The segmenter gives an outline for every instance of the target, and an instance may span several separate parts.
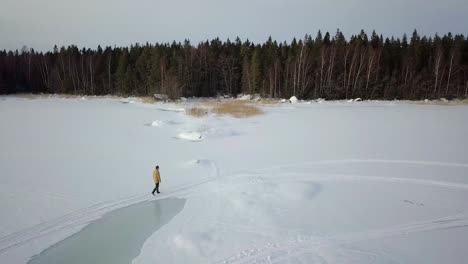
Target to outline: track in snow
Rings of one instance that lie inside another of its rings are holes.
[[[298,254],[303,251],[309,251],[314,247],[357,242],[357,241],[374,239],[382,237],[419,232],[423,232],[448,228],[468,227],[468,219],[464,214],[460,216],[429,220],[400,226],[366,232],[347,234],[335,237],[302,239],[284,244],[272,244],[263,249],[254,249],[248,250],[228,259],[220,261],[220,263],[246,263],[261,262],[267,260],[272,262],[284,260],[285,257],[291,257],[293,253]],[[143,201],[153,199],[150,195],[146,194],[138,194],[116,201],[103,202],[30,227],[0,238],[0,255],[5,253],[14,248],[25,244],[41,237],[49,235],[55,232],[85,225],[101,217],[108,212]],[[247,172],[220,176],[219,169],[213,161],[207,160],[195,160],[199,163],[203,162],[211,168],[213,176],[201,182],[179,186],[156,198],[161,199],[168,198],[207,183],[228,177],[250,177],[250,183],[257,184],[263,184],[269,177],[263,172],[278,169],[292,168],[303,165],[310,166],[322,164],[347,163],[396,163],[438,166],[463,167],[468,168],[468,164],[418,161],[394,160],[364,160],[350,159],[348,160],[330,160],[293,164],[255,170]],[[468,185],[459,183],[421,179],[353,175],[347,174],[316,174],[312,172],[307,174],[303,173],[284,173],[280,175],[275,175],[275,180],[292,182],[297,180],[328,181],[347,181],[364,180],[414,184],[468,190]],[[276,257],[272,259],[272,255],[283,255],[284,257]],[[286,250],[289,254],[277,254]],[[255,176],[260,174],[263,176]]]
[[[275,263],[284,261],[307,252],[312,253],[316,252],[323,248],[328,247],[339,246],[364,241],[423,232],[428,232],[446,229],[468,227],[468,217],[465,215],[456,215],[446,217],[416,222],[380,229],[345,234],[327,237],[306,237],[296,238],[284,243],[270,243],[261,248],[247,249],[237,254],[226,259],[220,260],[214,263],[236,264],[239,263]]]

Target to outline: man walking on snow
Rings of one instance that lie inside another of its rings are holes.
[[[159,191],[159,184],[161,181],[159,170],[159,166],[156,166],[154,171],[153,172],[153,178],[155,185],[155,187],[152,192],[153,196],[155,195],[155,190],[157,193],[161,193]]]

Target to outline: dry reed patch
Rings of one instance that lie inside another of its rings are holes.
[[[17,93],[12,95],[15,97],[25,99],[34,99],[39,98],[39,95],[37,95],[30,93]]]
[[[204,108],[196,107],[192,107],[187,109],[186,108],[186,113],[189,115],[196,117],[201,117],[206,116],[209,112],[209,110]]]
[[[146,104],[153,104],[157,101],[156,100],[153,96],[145,96],[141,97],[142,102]]]
[[[213,112],[217,114],[226,115],[230,115],[235,117],[238,118],[248,117],[262,114],[263,113],[260,108],[257,107],[252,105],[245,101],[237,100],[234,101],[222,102],[215,105],[211,112]]]

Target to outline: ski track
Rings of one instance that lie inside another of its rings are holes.
[[[262,171],[266,171],[282,169],[294,168],[299,166],[310,165],[321,165],[332,164],[355,163],[367,163],[398,164],[421,165],[428,166],[451,167],[455,167],[468,168],[468,164],[462,163],[440,162],[434,161],[404,160],[382,159],[337,159],[333,160],[323,160],[308,162],[302,162],[286,164],[265,168],[255,170],[255,169],[247,171],[242,172]]]
[[[274,263],[300,254],[306,251],[313,251],[313,248],[332,246],[392,236],[421,232],[425,232],[453,228],[468,227],[468,217],[463,215],[429,220],[388,228],[321,238],[298,238],[282,244],[271,243],[262,248],[248,249],[234,256],[214,263]],[[120,200],[103,202],[21,230],[0,238],[0,256],[12,249],[30,242],[38,238],[49,235],[55,232],[85,225],[100,218],[107,213],[114,210],[147,200],[154,200],[145,193],[129,196]],[[424,161],[368,159],[345,159],[341,160],[327,160],[312,162],[304,162],[246,171],[240,171],[226,175],[221,175],[218,167],[214,161],[209,162],[214,175],[201,182],[181,185],[158,197],[155,200],[167,198],[177,195],[188,194],[183,192],[223,178],[245,178],[252,184],[262,184],[270,178],[268,172],[279,169],[293,168],[298,166],[343,163],[383,163],[410,164],[432,166],[443,166],[468,168],[468,164]],[[276,180],[292,182],[297,181],[348,181],[365,180],[400,183],[405,183],[468,190],[468,185],[459,183],[420,179],[353,175],[349,174],[338,174],[312,173],[284,173],[274,176]],[[226,227],[232,224],[216,220],[217,223]],[[253,230],[249,230],[245,226],[245,231],[256,232]],[[220,189],[215,191],[220,196]]]
[[[303,253],[309,252],[316,254],[320,257],[320,249],[327,247],[334,247],[352,244],[358,242],[378,239],[395,236],[407,235],[415,233],[428,232],[447,229],[468,227],[468,217],[465,215],[455,215],[446,217],[427,220],[391,227],[373,230],[338,235],[326,237],[301,237],[290,240],[284,243],[270,243],[260,248],[247,249],[237,254],[226,259],[215,262],[216,263],[234,264],[239,263],[277,263],[293,257],[297,257]],[[379,254],[375,254],[374,258],[378,258]],[[371,252],[364,252],[363,253],[368,254]]]
[[[291,182],[295,180],[298,181],[306,181],[304,180],[313,181],[353,181],[362,180],[375,181],[397,183],[406,183],[420,185],[440,187],[447,188],[459,189],[464,190],[468,190],[468,185],[466,184],[424,179],[405,178],[393,177],[369,176],[356,175],[350,174],[343,174],[321,173],[316,174],[312,173],[307,174],[303,173],[288,173],[281,176],[275,176],[276,179],[279,180]]]

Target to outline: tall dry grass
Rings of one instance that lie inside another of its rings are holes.
[[[235,101],[231,101],[223,102],[216,104],[212,110],[212,112],[217,114],[224,115],[230,115],[234,117],[239,118],[248,117],[263,114],[262,110],[246,101],[236,100]]]
[[[208,115],[209,111],[209,109],[197,107],[186,108],[186,114],[196,117],[202,117]]]

